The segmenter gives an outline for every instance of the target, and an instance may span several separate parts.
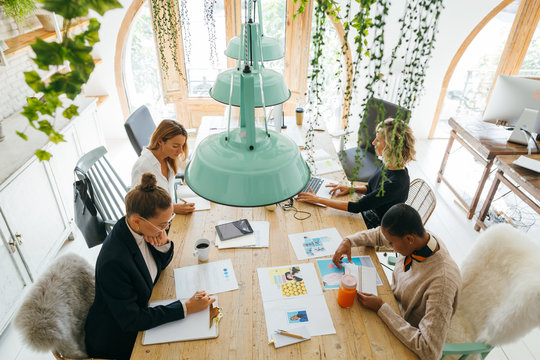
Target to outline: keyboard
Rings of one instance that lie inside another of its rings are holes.
[[[309,192],[310,188],[312,189],[315,194],[317,194],[317,193],[324,181],[323,179],[315,177],[311,177],[307,184],[302,191],[303,192]]]

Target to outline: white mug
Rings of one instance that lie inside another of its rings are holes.
[[[203,239],[198,239],[195,243],[194,249],[193,256],[198,256],[198,260],[201,262],[205,262],[208,261],[209,255],[210,245],[210,241],[207,239],[201,238]]]

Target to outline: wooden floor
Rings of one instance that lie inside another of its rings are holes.
[[[441,237],[459,265],[479,234],[473,230],[473,221],[466,219],[465,212],[455,202],[454,197],[445,185],[436,183],[436,176],[447,142],[446,138],[436,140],[422,140],[417,142],[417,161],[411,164],[409,168],[411,179],[419,177],[427,181],[434,190],[437,197],[437,207],[427,224],[427,228]],[[467,194],[472,194],[477,183],[481,170],[480,164],[476,163],[466,150],[460,149],[456,146],[447,166],[447,174]],[[536,329],[519,341],[494,349],[487,358],[491,360],[540,360],[540,334],[540,330]],[[0,338],[0,360],[53,359],[52,355],[35,353],[24,347],[16,330],[11,325]],[[111,161],[119,173],[129,184],[130,178],[131,165],[137,159],[128,139],[120,141],[108,141],[108,148],[111,155]],[[71,251],[80,253],[94,263],[100,248],[88,249],[79,234],[74,241],[67,242],[62,251]],[[537,220],[529,229],[529,235],[537,234],[533,237],[540,242],[540,220],[532,216],[533,220]],[[528,210],[517,203],[516,208],[523,212]],[[503,188],[501,194],[505,193]]]

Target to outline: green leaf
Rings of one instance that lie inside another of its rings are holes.
[[[49,140],[54,143],[57,144],[60,142],[66,142],[66,141],[63,136],[63,135],[55,131],[49,136]]]
[[[57,108],[62,105],[62,103],[59,98],[57,93],[53,91],[49,91],[44,94],[44,105],[41,110],[42,114],[53,115]]]
[[[49,43],[37,37],[36,40],[31,46],[36,55],[36,58],[32,60],[37,64],[40,69],[44,70],[48,70],[50,65],[62,65],[65,59],[63,55],[65,52],[62,48],[62,44],[54,42]]]
[[[79,115],[78,111],[78,107],[75,105],[71,105],[66,109],[64,110],[63,115],[64,117],[68,119],[72,119],[73,117]]]
[[[53,155],[44,150],[39,149],[35,151],[35,155],[37,156],[40,161],[49,161],[52,156]]]
[[[25,116],[29,121],[32,126],[32,122],[38,119],[37,110],[36,108],[30,105],[27,105],[23,107],[23,112],[22,110],[21,115]]]
[[[48,120],[41,120],[37,122],[39,125],[38,130],[41,131],[47,135],[53,134],[54,130],[51,124]]]
[[[20,137],[26,141],[28,140],[28,139],[27,135],[21,132],[17,131],[16,130],[16,134]]]
[[[105,12],[116,8],[122,8],[122,5],[116,0],[87,0],[86,3],[89,8],[94,10],[100,14],[100,15],[104,15]],[[70,0],[65,0],[68,1]]]
[[[92,46],[96,43],[100,41],[99,36],[100,23],[94,18],[92,18],[91,20],[90,18],[90,23],[87,30],[83,33],[84,35],[85,40],[87,41],[90,46]]]
[[[25,80],[27,84],[30,88],[36,92],[40,92],[43,91],[44,87],[45,87],[44,84],[39,76],[36,71],[30,71],[28,72],[24,72]]]
[[[78,17],[87,16],[88,14],[89,7],[86,1],[60,0],[39,0],[43,4],[43,8],[51,12],[54,12],[62,16],[66,19],[73,19]]]

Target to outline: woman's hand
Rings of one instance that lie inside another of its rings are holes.
[[[382,299],[375,295],[361,292],[357,292],[357,297],[360,303],[365,307],[375,312],[377,312],[384,303]]]
[[[165,231],[160,231],[158,234],[153,236],[149,235],[145,235],[143,236],[144,240],[155,247],[160,246],[167,244],[168,240],[167,235]]]
[[[335,253],[332,259],[333,263],[339,268],[342,268],[341,264],[342,262],[341,260],[345,254],[350,263],[352,263],[351,256],[351,243],[349,239],[345,238],[340,244]]]
[[[205,309],[212,304],[215,300],[215,298],[211,298],[204,290],[197,291],[185,304],[186,306],[187,314],[195,313],[201,311]]]
[[[332,184],[334,183],[326,185],[326,187],[330,187],[332,188],[328,191],[331,195],[340,196],[348,195],[350,193],[351,187],[346,185],[340,184]]]
[[[195,209],[195,204],[193,203],[189,203],[185,202],[187,203],[183,203],[175,204],[174,207],[174,212],[177,214],[187,214],[192,213]]]
[[[320,198],[315,194],[311,188],[309,192],[303,192],[299,193],[296,200],[300,202],[304,202],[317,203],[320,201]]]

